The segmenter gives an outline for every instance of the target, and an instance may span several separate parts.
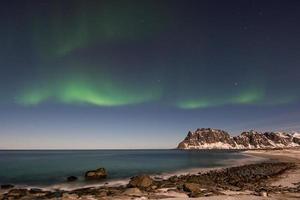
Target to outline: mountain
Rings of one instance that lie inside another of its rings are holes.
[[[247,132],[242,132],[239,136],[231,137],[230,134],[225,131],[217,129],[207,128],[197,129],[195,132],[189,132],[184,140],[180,142],[177,148],[180,149],[266,149],[283,148],[300,147],[300,133],[295,133],[291,134],[282,132],[266,132],[262,133],[258,132],[252,130]]]

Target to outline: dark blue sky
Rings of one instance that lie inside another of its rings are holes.
[[[1,15],[0,50],[0,148],[166,148],[175,147],[188,131],[201,127],[210,127],[224,129],[235,135],[247,129],[296,131],[300,129],[300,89],[299,85],[300,77],[300,2],[295,0],[281,1],[254,0],[250,1],[192,1],[116,1],[37,1],[2,1],[0,11]]]

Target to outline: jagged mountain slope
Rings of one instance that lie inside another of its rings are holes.
[[[216,129],[206,128],[197,129],[195,132],[189,132],[185,139],[178,144],[178,149],[264,149],[283,148],[287,148],[300,146],[300,134],[298,133],[291,134],[282,132],[270,132],[260,133],[255,131],[243,132],[238,136],[232,137],[226,132],[222,130]]]

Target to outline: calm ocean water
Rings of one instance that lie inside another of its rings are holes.
[[[127,178],[139,174],[158,174],[194,168],[218,167],[227,164],[233,164],[246,156],[237,152],[211,151],[190,151],[168,150],[41,150],[27,151],[23,151],[0,151],[0,184],[6,183],[32,185],[41,185],[46,186],[65,182],[66,177],[73,175],[83,178],[84,172],[88,170],[95,169],[101,167],[105,167],[109,174],[108,180]]]

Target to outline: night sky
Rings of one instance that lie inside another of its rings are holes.
[[[173,148],[185,136],[188,130],[204,127],[221,128],[235,135],[245,130],[254,129],[260,131],[300,131],[300,0],[235,0],[222,1],[218,0],[135,0],[80,1],[70,0],[32,0],[16,1],[1,1],[0,10],[0,148],[140,148]]]

